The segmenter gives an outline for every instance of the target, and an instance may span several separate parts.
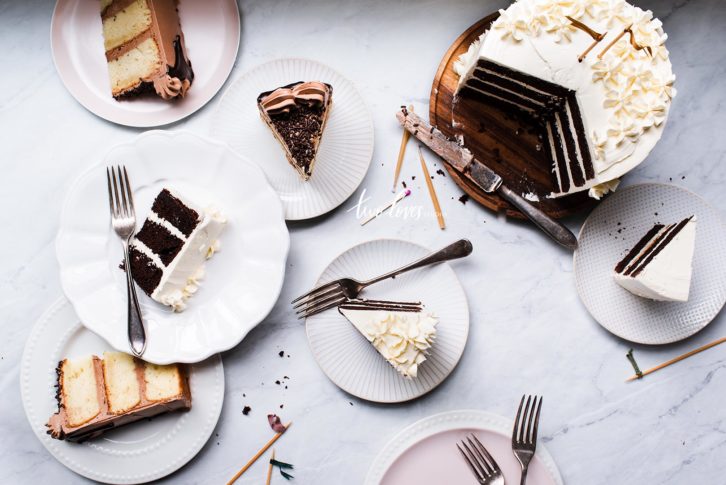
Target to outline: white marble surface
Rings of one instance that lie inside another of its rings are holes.
[[[528,224],[507,222],[473,203],[458,203],[459,189],[447,178],[436,176],[436,182],[449,227],[441,232],[433,220],[378,220],[362,229],[344,208],[314,221],[290,224],[292,243],[286,282],[275,310],[239,347],[225,354],[227,397],[216,434],[196,458],[166,483],[224,483],[269,436],[265,413],[275,410],[296,424],[277,446],[279,458],[296,464],[295,483],[336,484],[361,482],[373,457],[396,431],[422,417],[457,408],[478,408],[509,416],[522,392],[546,395],[540,433],[569,484],[724,484],[726,433],[723,398],[726,387],[726,347],[713,349],[637,383],[622,382],[632,370],[624,356],[630,345],[610,335],[590,318],[574,293],[571,256],[553,245]],[[113,144],[129,140],[140,131],[107,123],[82,108],[65,90],[53,68],[48,42],[52,1],[0,1],[0,42],[3,46],[0,98],[0,199],[3,231],[0,271],[3,340],[0,355],[0,483],[81,483],[85,481],[56,462],[33,436],[22,411],[18,381],[20,355],[30,328],[46,307],[61,295],[53,244],[59,218],[59,204],[69,183]],[[457,370],[437,391],[407,405],[377,406],[352,398],[335,387],[316,365],[307,346],[304,329],[292,316],[289,301],[310,285],[330,259],[353,244],[377,237],[407,238],[436,248],[462,236],[473,240],[475,254],[454,266],[469,293],[472,327],[468,346]],[[412,102],[425,113],[432,77],[442,54],[459,32],[506,1],[283,1],[261,0],[242,2],[243,31],[241,50],[231,78],[264,61],[285,56],[311,57],[332,65],[356,83],[374,114],[376,141],[374,160],[362,186],[377,201],[387,198],[400,136],[393,113],[403,102]],[[679,90],[663,140],[644,164],[625,179],[626,184],[648,181],[672,182],[698,192],[719,209],[726,210],[726,112],[722,109],[726,99],[726,4],[718,0],[650,0],[636,3],[654,10],[664,22]],[[725,334],[723,313],[708,328],[686,342],[658,348],[635,347],[639,363],[645,368]],[[191,118],[168,128],[206,133],[217,99]],[[262,483],[265,467],[260,461],[239,483]],[[420,172],[411,149],[402,174],[408,180]],[[427,195],[417,176],[412,203],[428,206]],[[291,376],[286,390],[273,383],[284,375]],[[575,217],[567,223],[576,230],[583,220]],[[250,416],[241,415],[244,404],[253,407]],[[291,358],[278,358],[279,349],[290,353]]]

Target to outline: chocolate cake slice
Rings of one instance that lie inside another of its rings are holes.
[[[148,92],[154,92],[165,100],[173,99],[185,96],[194,79],[194,73],[186,52],[177,9],[178,0],[101,0],[101,9],[105,54],[107,62],[112,94],[117,100],[132,97]]]
[[[160,414],[178,410],[189,410],[191,406],[191,395],[186,367],[176,364],[161,366],[147,363],[121,352],[105,352],[103,360],[94,355],[71,360],[63,359],[57,367],[57,391],[58,411],[51,416],[46,426],[51,437],[59,440],[82,441],[96,437],[111,429]]]
[[[288,161],[304,180],[308,180],[312,174],[318,149],[328,118],[332,101],[332,86],[323,82],[311,81],[293,83],[273,90],[261,93],[257,99],[260,115],[284,149]]]
[[[203,276],[204,262],[219,250],[220,244],[218,239],[226,222],[219,211],[212,209],[203,210],[195,207],[191,202],[183,200],[181,195],[164,188],[153,202],[150,213],[130,243],[130,264],[132,276],[141,289],[153,299],[178,311],[182,311],[186,305],[186,300],[195,293]]]
[[[339,305],[338,310],[404,378],[417,378],[419,366],[426,360],[426,355],[434,342],[438,320],[432,313],[424,311],[423,305],[419,302],[397,302],[376,300],[350,299]]]
[[[645,298],[663,301],[688,301],[692,269],[692,261],[695,244],[696,218],[692,216],[677,223],[665,225],[656,223],[633,247],[615,267],[613,277],[618,284],[632,293]]]

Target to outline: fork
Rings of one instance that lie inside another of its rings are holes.
[[[512,439],[512,449],[514,454],[521,466],[522,471],[520,484],[524,485],[526,481],[529,464],[535,453],[540,412],[542,401],[542,397],[524,395],[520,402],[513,430]]]
[[[125,166],[107,167],[107,180],[112,226],[117,235],[121,238],[124,252],[123,262],[127,281],[127,327],[129,343],[134,356],[140,357],[144,352],[146,345],[146,335],[134,283],[131,272],[129,250],[129,242],[135,231],[136,222],[133,196],[127,172]]]
[[[496,462],[476,436],[472,432],[471,437],[467,437],[466,441],[462,440],[460,445],[456,445],[475,476],[480,485],[504,485],[505,481],[501,470]]]
[[[471,242],[466,239],[462,239],[440,250],[402,267],[375,278],[363,282],[350,278],[342,278],[322,285],[299,297],[291,302],[299,318],[306,318],[336,306],[346,300],[356,298],[363,289],[373,284],[396,276],[408,271],[429,265],[467,256],[471,253],[473,248]]]

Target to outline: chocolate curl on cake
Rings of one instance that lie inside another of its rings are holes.
[[[632,30],[632,24],[625,28],[624,28],[622,32],[605,47],[602,52],[598,55],[598,59],[602,59],[605,53],[623,37],[628,33],[630,37],[630,43],[633,48],[638,51],[645,50],[648,55],[652,57],[652,49],[648,46],[643,46],[637,43],[634,33]]]
[[[578,62],[582,62],[589,53],[605,36],[607,32],[603,33],[599,33],[588,26],[582,22],[575,19],[569,16],[565,17],[571,22],[574,27],[579,29],[583,31],[593,38],[594,42],[578,57]]]

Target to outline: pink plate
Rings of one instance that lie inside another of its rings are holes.
[[[51,45],[54,62],[59,75],[67,89],[84,107],[98,116],[118,124],[137,127],[153,127],[168,124],[189,116],[210,101],[224,84],[236,60],[240,37],[240,15],[235,0],[180,0],[179,11],[189,57],[192,63],[195,75],[193,86],[183,100],[168,102],[153,96],[123,101],[115,101],[111,95],[103,47],[102,28],[98,1],[85,0],[57,0],[51,26]]]
[[[455,446],[472,432],[477,436],[500,466],[507,483],[520,483],[520,467],[511,450],[511,422],[502,417],[479,411],[453,411],[426,418],[408,427],[391,440],[371,466],[366,484],[378,483],[382,485],[435,485],[446,484],[477,485],[477,480]],[[562,480],[552,458],[540,440],[537,452],[530,465],[527,485],[562,485]]]

